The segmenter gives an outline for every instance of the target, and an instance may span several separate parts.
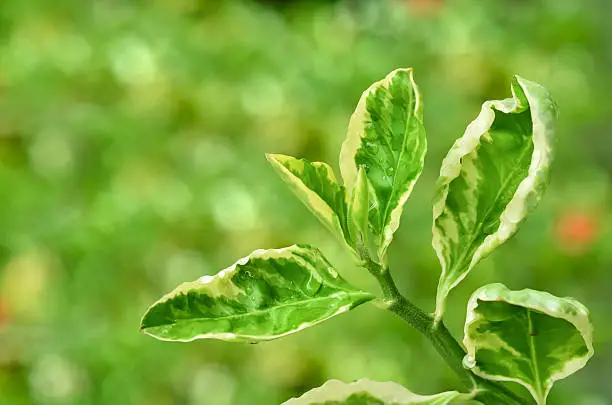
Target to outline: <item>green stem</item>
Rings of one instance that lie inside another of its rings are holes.
[[[380,284],[387,309],[394,313],[429,339],[443,359],[457,375],[463,384],[476,392],[476,398],[486,398],[488,403],[493,403],[501,405],[528,405],[532,403],[520,397],[497,382],[489,381],[477,376],[463,366],[463,359],[466,354],[465,350],[450,333],[442,321],[436,324],[432,316],[426,313],[403,296],[397,288],[388,268],[383,268],[378,264],[370,260],[366,260],[366,269],[376,277]]]
[[[400,293],[395,284],[388,269],[385,269],[377,274],[378,281],[381,285],[385,302],[388,310],[396,314],[410,325],[428,338],[445,361],[458,376],[464,385],[470,388],[476,388],[476,380],[475,375],[465,368],[462,363],[465,353],[459,344],[452,336],[443,323],[439,323],[434,329],[434,319],[408,300]]]

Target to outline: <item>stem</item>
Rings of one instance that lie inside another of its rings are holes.
[[[410,325],[428,338],[445,361],[458,376],[463,384],[470,388],[476,388],[476,379],[474,374],[464,367],[462,362],[465,353],[459,344],[452,336],[441,321],[434,329],[434,319],[404,297],[398,290],[387,268],[376,275],[383,290],[384,300],[387,305],[387,309],[396,314]]]
[[[476,399],[485,398],[492,403],[503,405],[528,405],[532,403],[525,400],[497,382],[486,380],[474,374],[468,369],[463,366],[463,359],[466,354],[465,350],[450,333],[442,321],[436,324],[432,316],[426,313],[403,296],[399,291],[388,269],[381,266],[377,263],[366,259],[365,264],[366,269],[378,279],[382,289],[384,302],[389,310],[397,315],[430,340],[437,351],[443,359],[456,374],[464,385],[476,392]]]

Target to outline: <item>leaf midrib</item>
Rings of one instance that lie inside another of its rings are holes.
[[[382,221],[383,227],[381,230],[381,238],[384,238],[384,229],[387,223],[388,213],[391,202],[396,193],[396,181],[398,176],[400,163],[401,162],[406,150],[406,143],[408,138],[410,125],[409,124],[410,120],[415,117],[414,111],[410,108],[406,110],[407,114],[406,123],[404,130],[402,142],[402,148],[399,155],[394,168],[393,180],[391,186],[391,193],[389,199],[385,205],[385,209],[383,215]],[[410,88],[410,95],[408,105],[412,107],[412,103],[415,95],[414,88],[411,83]],[[391,150],[393,150],[390,144],[389,146]]]
[[[213,317],[207,318],[201,317],[197,318],[179,319],[159,325],[151,326],[145,329],[172,325],[176,325],[202,320],[209,320],[213,321],[233,319],[264,314],[273,310],[293,306],[306,304],[312,302],[317,302],[330,299],[332,295],[324,297],[318,297],[313,299],[294,301],[296,302],[282,304],[268,309],[251,311],[241,314],[230,315],[221,317]],[[339,292],[333,294],[341,295],[345,295],[348,297],[354,296],[373,297],[372,295],[366,292]]]
[[[532,311],[529,309],[527,309],[528,330],[529,336],[529,343],[531,363],[531,367],[534,374],[535,382],[535,387],[537,398],[538,404],[543,404],[544,397],[543,396],[542,388],[539,369],[535,344],[536,333],[533,328],[533,322],[531,316]]]

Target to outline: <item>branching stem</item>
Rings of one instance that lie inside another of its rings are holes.
[[[509,390],[499,383],[483,379],[474,374],[463,365],[463,359],[466,354],[464,349],[448,330],[442,321],[436,324],[433,317],[415,305],[400,293],[387,267],[382,267],[377,263],[368,258],[364,258],[364,267],[379,281],[383,294],[383,300],[386,308],[398,316],[430,340],[437,351],[450,368],[454,371],[465,386],[476,393],[476,399],[485,399],[489,402],[498,405],[530,405],[531,403]]]

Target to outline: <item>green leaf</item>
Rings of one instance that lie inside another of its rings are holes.
[[[538,203],[547,185],[552,155],[551,151],[557,112],[556,107],[549,93],[544,87],[515,75],[511,86],[513,97],[505,100],[484,102],[480,115],[467,127],[465,134],[456,141],[442,163],[434,207],[433,245],[442,266],[442,273],[439,281],[436,304],[436,320],[441,319],[448,294],[470,271],[478,262],[515,233],[519,225]]]
[[[317,248],[305,245],[294,245],[283,249],[258,250],[214,276],[205,276],[196,281],[183,284],[162,298],[148,309],[141,322],[141,329],[146,333],[161,340],[188,342],[197,339],[216,339],[230,341],[256,342],[278,338],[306,328],[347,311],[374,298],[372,294],[355,289],[343,280]]]
[[[564,378],[582,368],[593,355],[592,328],[588,311],[582,304],[571,298],[558,298],[548,293],[526,289],[519,291],[511,291],[501,284],[491,284],[481,288],[474,293],[469,301],[465,330],[464,345],[468,353],[463,363],[476,374],[490,380],[516,382],[526,387],[540,405],[545,404],[547,396],[554,382]]]
[[[412,75],[412,69],[398,69],[389,74],[384,80],[375,83],[364,92],[351,118],[346,139],[343,144],[340,159],[340,166],[345,185],[351,191],[357,182],[359,168],[363,166],[374,192],[370,202],[370,226],[376,238],[379,258],[383,260],[387,249],[398,227],[404,204],[422,171],[427,144],[423,124],[422,99]]]
[[[347,242],[349,246],[353,246],[348,228],[346,195],[344,187],[337,182],[330,166],[325,163],[317,162],[311,162],[305,159],[298,159],[288,156],[277,154],[266,154],[267,159],[280,176],[297,196],[324,225],[341,240]]]
[[[369,185],[367,177],[363,168],[360,169],[358,173],[357,182],[352,191],[348,206],[348,225],[352,240],[354,240],[357,246],[367,248],[368,223],[369,205]]]
[[[464,394],[453,391],[430,396],[423,396],[415,394],[395,383],[389,382],[376,382],[364,379],[351,383],[346,383],[336,380],[330,380],[320,387],[312,390],[300,397],[287,401],[282,405],[476,405],[480,403],[472,400],[472,394]]]

